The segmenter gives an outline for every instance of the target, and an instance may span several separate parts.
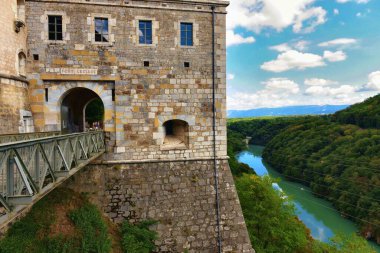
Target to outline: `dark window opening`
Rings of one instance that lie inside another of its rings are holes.
[[[142,44],[152,44],[152,21],[142,20],[140,20],[139,23],[139,43]]]
[[[115,90],[113,87],[112,92],[112,101],[115,101]]]
[[[193,46],[193,24],[191,23],[187,23],[181,22],[180,26],[181,32],[180,30],[181,40],[181,46]]]
[[[190,66],[190,62],[184,62],[184,66],[185,68],[189,68]]]
[[[39,59],[39,55],[37,54],[33,54],[33,60],[38,61]]]
[[[150,62],[148,61],[144,61],[144,67],[149,67],[150,66]]]
[[[62,20],[62,16],[53,16],[49,15],[48,18],[48,36],[49,40],[62,40],[63,38]]]
[[[167,121],[163,124],[165,136],[164,137],[163,147],[166,148],[170,149],[183,148],[187,148],[189,136],[189,127],[187,122],[180,120],[171,120]]]
[[[108,18],[95,18],[95,41],[98,42],[109,42],[109,31]]]
[[[45,101],[48,102],[48,97],[49,99],[48,92],[48,88],[45,88]]]

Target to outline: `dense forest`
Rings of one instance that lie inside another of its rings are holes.
[[[316,196],[329,200],[343,216],[359,224],[363,236],[374,239],[380,244],[380,130],[378,125],[380,102],[380,95],[359,104],[354,105],[331,116],[300,117],[234,121],[229,124],[230,131],[237,132],[243,135],[252,137],[251,143],[265,145],[263,156],[266,162],[275,169],[283,173],[289,179],[309,186]]]
[[[332,115],[332,119],[337,122],[344,124],[352,124],[360,126],[362,128],[376,128],[380,129],[380,101],[379,96],[375,96],[366,100],[362,103],[355,104],[344,110],[342,110]]]
[[[297,218],[294,205],[278,191],[273,188],[272,183],[276,181],[268,177],[261,178],[255,175],[252,169],[247,165],[240,163],[236,160],[235,155],[247,147],[244,143],[245,135],[229,129],[228,134],[228,150],[230,158],[230,167],[235,179],[235,183],[252,245],[257,253],[351,253],[374,253],[365,240],[355,235],[347,236],[338,235],[332,239],[332,243],[328,244],[315,240],[311,237],[310,232]]]

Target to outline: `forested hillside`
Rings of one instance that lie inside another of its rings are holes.
[[[340,111],[336,113],[332,116],[333,120],[337,121],[337,122],[345,124],[354,124],[359,126],[363,128],[380,128],[380,95],[376,96],[368,99],[363,102],[364,103],[355,104],[344,110]]]
[[[379,240],[380,232],[380,130],[371,129],[363,130],[356,126],[324,122],[316,123],[301,123],[291,126],[274,137],[267,145],[263,154],[264,160],[277,170],[285,174],[290,180],[297,181],[309,186],[317,196],[325,198],[332,202],[337,209],[346,217],[360,224],[363,233],[367,236],[372,235]]]
[[[266,162],[275,169],[283,173],[291,180],[310,186],[316,196],[329,200],[341,214],[359,224],[363,236],[374,239],[380,244],[380,129],[376,129],[380,115],[380,95],[330,116],[318,117],[277,118],[264,120],[248,120],[230,123],[228,128],[247,136],[252,137],[251,142],[255,144],[266,145],[263,156]]]
[[[281,131],[287,127],[295,123],[302,121],[314,121],[316,117],[306,116],[308,117],[276,117],[272,118],[252,119],[247,119],[233,120],[229,121],[228,125],[228,129],[237,133],[247,136],[252,137],[251,142],[257,145],[265,145],[269,141],[276,135]]]
[[[245,135],[241,134],[229,129],[228,134],[228,149],[230,157],[230,166],[235,179],[235,183],[249,234],[253,247],[257,253],[276,253],[278,252],[287,253],[372,253],[376,252],[368,246],[365,240],[355,235],[347,236],[338,235],[333,239],[331,244],[327,244],[313,239],[310,235],[310,231],[297,218],[294,205],[285,198],[276,190],[272,186],[274,180],[268,177],[261,178],[255,175],[252,169],[246,165],[238,162],[235,158],[236,154],[247,147],[244,143]]]

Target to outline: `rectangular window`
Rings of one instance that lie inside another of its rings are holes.
[[[109,25],[108,18],[95,18],[95,42],[109,42]]]
[[[180,26],[181,30],[180,32],[181,34],[181,46],[193,46],[193,24],[191,23],[187,23],[181,22]]]
[[[49,40],[61,40],[63,39],[62,24],[62,16],[49,15],[48,18],[48,34]]]
[[[152,44],[152,21],[148,21],[140,20],[139,23],[139,43],[142,44]]]

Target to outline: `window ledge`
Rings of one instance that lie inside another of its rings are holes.
[[[138,46],[145,47],[154,47],[157,45],[155,44],[139,44],[141,43],[137,44]]]
[[[111,47],[113,46],[113,42],[98,42],[92,41],[91,43],[92,45],[101,46]]]
[[[183,143],[181,144],[165,144],[161,145],[160,150],[164,151],[175,150],[186,150],[189,148]]]
[[[57,44],[58,45],[63,44],[67,44],[67,41],[65,40],[47,40],[47,43],[52,45]]]

